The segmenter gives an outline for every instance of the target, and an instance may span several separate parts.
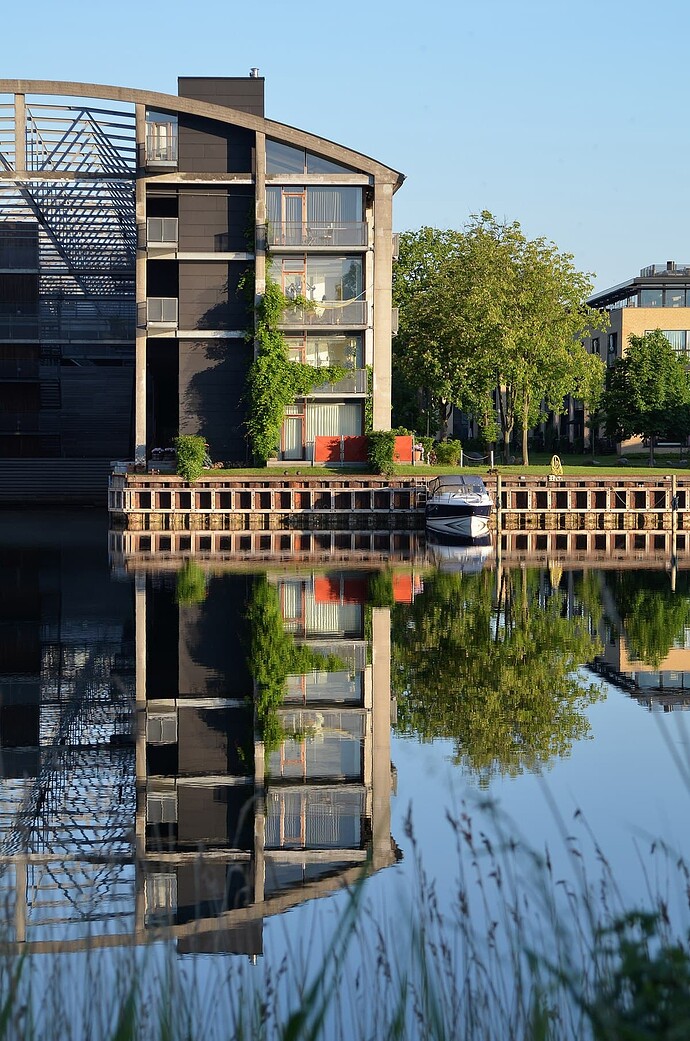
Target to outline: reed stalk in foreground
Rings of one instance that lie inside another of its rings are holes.
[[[302,909],[303,919],[317,923],[300,941],[286,940],[286,953],[276,965],[270,958],[277,921],[268,930],[268,954],[255,966],[233,956],[182,958],[169,941],[140,950],[90,951],[80,955],[0,955],[0,1041],[217,1041],[428,1041],[588,1041],[673,1041],[690,1037],[690,950],[686,937],[674,923],[686,913],[690,876],[684,861],[654,842],[642,859],[648,877],[658,879],[643,907],[626,907],[606,858],[584,825],[580,841],[565,833],[559,868],[519,840],[491,803],[470,810],[465,805],[447,816],[455,845],[452,900],[439,898],[438,883],[427,876],[410,818],[405,829],[415,868],[413,892],[402,893],[392,906],[372,903],[370,883],[364,880],[343,896]],[[584,867],[585,853],[598,866],[593,879]],[[671,908],[668,893],[684,894],[681,907]]]

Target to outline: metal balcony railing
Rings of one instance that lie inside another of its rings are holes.
[[[367,245],[367,225],[363,222],[288,222],[270,223],[268,227],[268,244],[272,246],[323,246],[346,247]]]
[[[313,387],[310,393],[313,395],[341,394],[366,394],[367,390],[367,369],[354,369],[349,375],[338,381],[334,382],[321,384]]]
[[[150,247],[162,247],[177,248],[178,240],[178,218],[172,217],[148,217],[146,226],[147,244]]]
[[[286,327],[343,326],[366,326],[368,313],[366,301],[358,300],[348,300],[344,301],[324,301],[305,307],[296,307],[290,306],[285,309],[281,318],[281,325]]]
[[[150,325],[159,325],[176,326],[178,319],[178,302],[176,298],[163,298],[149,297],[147,300],[147,312],[146,310],[147,322]]]
[[[146,143],[146,164],[150,166],[157,165],[173,166],[177,164],[178,156],[178,139],[177,126],[171,123],[147,124]]]

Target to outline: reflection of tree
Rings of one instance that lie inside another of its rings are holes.
[[[336,671],[345,668],[344,662],[335,656],[319,654],[308,647],[296,643],[294,637],[286,631],[281,612],[278,591],[270,584],[264,575],[254,582],[247,610],[247,619],[250,629],[249,669],[256,684],[256,711],[259,730],[268,754],[280,745],[285,736],[278,713],[285,697],[287,677],[315,671]]]
[[[590,728],[583,711],[599,697],[599,688],[584,683],[575,670],[598,653],[598,642],[589,633],[584,619],[564,617],[560,592],[548,599],[540,596],[538,576],[504,571],[495,601],[494,577],[489,571],[474,575],[438,573],[425,581],[425,589],[410,608],[393,610],[392,670],[394,690],[398,700],[398,730],[419,735],[424,741],[442,737],[454,740],[456,760],[467,764],[485,784],[494,773],[514,774],[546,765],[553,757],[567,755],[573,741],[586,737]]]
[[[629,652],[638,660],[657,669],[677,640],[683,637],[685,627],[690,624],[690,598],[689,579],[686,574],[679,575],[675,593],[671,588],[666,573],[628,570],[607,576],[606,583],[613,598],[626,635]]]

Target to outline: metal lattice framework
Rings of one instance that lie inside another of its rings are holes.
[[[14,103],[0,104],[0,176],[0,221],[25,222],[38,225],[40,290],[41,301],[53,301],[41,310],[47,318],[55,308],[55,301],[82,297],[82,309],[101,316],[122,317],[122,309],[111,307],[115,300],[133,297],[136,241],[135,198],[136,144],[133,106],[109,110],[77,99],[76,104],[60,105],[34,102],[27,98],[21,122]]]

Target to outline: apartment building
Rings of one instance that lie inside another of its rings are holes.
[[[132,458],[142,464],[179,433],[204,435],[215,460],[247,462],[245,379],[254,354],[252,286],[259,295],[271,276],[288,297],[308,304],[286,309],[282,322],[291,357],[316,366],[339,365],[350,371],[339,383],[317,385],[288,409],[276,455],[279,460],[311,460],[315,437],[363,434],[366,398],[370,393],[374,428],[390,427],[392,200],[403,175],[375,160],[326,139],[264,118],[264,79],[254,69],[248,78],[179,78],[177,96],[138,89],[68,82],[0,80],[0,469],[21,459],[21,472],[78,483],[79,473],[101,473],[112,459]]]
[[[665,265],[652,265],[642,268],[639,275],[608,289],[596,293],[588,301],[589,305],[608,311],[610,326],[606,333],[593,332],[588,342],[591,351],[598,353],[609,366],[624,353],[630,334],[642,335],[660,328],[680,357],[690,357],[690,264],[678,264],[669,260]]]

